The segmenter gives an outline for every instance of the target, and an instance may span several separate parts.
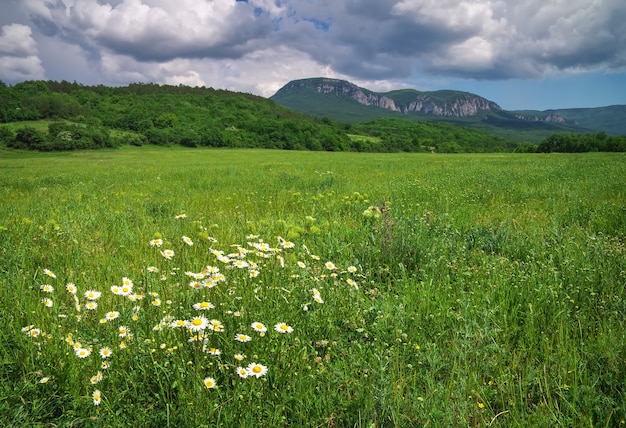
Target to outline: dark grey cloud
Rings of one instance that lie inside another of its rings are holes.
[[[181,0],[177,2],[126,0],[112,4],[94,0],[71,1],[63,0],[52,0],[46,3],[48,10],[35,9],[31,11],[31,20],[43,34],[60,37],[66,41],[82,45],[86,50],[97,49],[106,49],[121,55],[127,55],[139,61],[163,62],[176,58],[237,58],[256,49],[272,30],[272,20],[265,14],[256,13],[253,5],[244,2],[224,1],[201,1]]]
[[[0,21],[0,79],[13,80],[26,76],[44,76],[46,70],[62,73],[65,67],[75,73],[90,72],[89,78],[107,83],[124,83],[142,80],[223,86],[264,93],[292,78],[322,75],[372,82],[408,79],[416,74],[477,79],[539,78],[554,72],[582,72],[590,70],[623,70],[626,65],[626,4],[622,0],[397,0],[34,0],[3,0]]]
[[[614,68],[623,67],[626,50],[626,5],[620,0],[572,0],[568,2],[529,0],[524,1],[512,0],[351,0],[327,5],[332,17],[332,24],[328,30],[308,37],[316,43],[301,43],[301,39],[289,34],[289,40],[318,60],[325,61],[338,71],[365,78],[399,78],[407,76],[416,69],[429,73],[480,79],[500,79],[522,77],[538,77],[551,70]],[[303,15],[316,13],[310,9],[310,2],[293,0],[290,4],[298,17],[300,5]],[[328,13],[324,11],[319,18]]]

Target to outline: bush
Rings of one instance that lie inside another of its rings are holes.
[[[15,139],[11,143],[6,145],[9,147],[21,149],[27,149],[38,150],[44,148],[46,143],[46,137],[43,133],[32,127],[25,127],[20,129],[16,131]]]
[[[13,130],[7,126],[0,126],[0,145],[3,145],[8,146],[13,142],[15,138],[15,134]]]

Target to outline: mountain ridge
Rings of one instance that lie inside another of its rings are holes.
[[[598,132],[603,131],[610,135],[626,135],[626,106],[622,105],[584,109],[554,109],[542,111],[532,110],[505,110],[495,102],[473,93],[446,89],[434,91],[420,91],[410,88],[381,92],[372,91],[345,80],[317,77],[290,81],[269,98],[275,102],[294,110],[317,116],[325,116],[341,122],[356,123],[384,117],[402,118],[416,120],[436,120],[486,130],[520,141],[533,141],[537,142],[554,133],[571,132]]]

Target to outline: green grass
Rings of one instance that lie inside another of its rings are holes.
[[[0,166],[0,419],[3,426],[357,426],[622,426],[626,418],[625,365],[626,203],[623,182],[626,160],[622,154],[549,155],[483,155],[375,154],[125,147],[118,150],[42,154],[2,151]],[[201,313],[192,306],[204,300],[216,306],[203,314],[224,324],[224,333],[205,330],[207,343],[189,342],[190,332],[169,326],[170,319],[190,320]],[[194,290],[187,272],[199,273],[208,266],[217,266],[225,277],[213,287]],[[234,370],[254,362],[267,366],[267,375],[241,379]],[[133,297],[112,294],[111,286],[121,285],[124,277],[133,281]],[[102,291],[97,310],[87,310],[86,290]],[[285,322],[295,330],[283,335],[272,330],[276,323]],[[106,369],[98,352],[105,346],[113,350]],[[87,358],[77,358],[72,343],[93,351]],[[263,336],[250,327],[257,320],[269,329]],[[80,312],[66,284],[75,283]],[[101,323],[108,311],[119,311],[119,318]],[[202,381],[214,377],[218,388],[208,390]],[[244,343],[233,340],[238,332],[253,338]],[[224,251],[233,261],[219,261],[216,251]],[[96,407],[91,394],[97,389],[103,396]],[[119,326],[127,326],[131,336],[119,337]],[[160,253],[167,248],[176,252],[170,261]],[[149,245],[155,238],[164,240],[161,247]],[[55,289],[50,294],[41,289],[46,283]],[[210,355],[209,348],[220,349],[221,355]],[[233,356],[240,353],[247,357],[239,363]],[[100,370],[102,381],[90,383]],[[314,301],[316,289],[324,303]]]
[[[25,128],[33,128],[41,132],[47,133],[49,124],[54,123],[54,121],[48,120],[37,120],[35,121],[20,121],[16,122],[4,123],[0,126],[6,127],[14,131],[14,132],[20,129]]]

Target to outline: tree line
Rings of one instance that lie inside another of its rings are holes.
[[[588,134],[556,134],[549,137],[544,140],[537,146],[536,151],[545,153],[554,152],[567,152],[571,153],[590,152],[598,151],[603,152],[622,152],[626,151],[626,136],[610,136],[603,132]]]
[[[137,83],[122,87],[90,86],[64,81],[27,81],[9,86],[0,81],[0,125],[0,143],[12,148],[42,150],[66,150],[117,147],[123,145],[179,145],[189,147],[204,147],[261,148],[295,150],[393,152],[490,152],[555,150],[567,146],[561,143],[548,143],[528,148],[489,133],[434,121],[412,121],[396,119],[381,119],[359,124],[342,124],[327,118],[318,118],[290,110],[267,99],[253,95],[210,88]],[[624,151],[623,139],[603,135],[601,144],[585,143],[600,150],[617,148]],[[373,138],[350,138],[349,134],[368,136]],[[47,128],[41,128],[42,121],[49,121]],[[560,136],[554,140],[561,142]]]

